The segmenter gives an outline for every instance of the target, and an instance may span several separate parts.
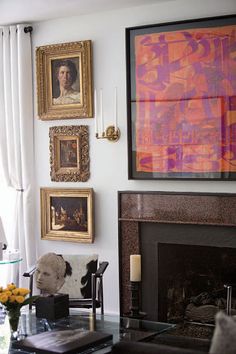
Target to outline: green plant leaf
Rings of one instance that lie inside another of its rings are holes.
[[[21,307],[32,303],[40,296],[38,295],[34,295],[36,296],[32,296],[28,298],[21,304],[20,303]]]

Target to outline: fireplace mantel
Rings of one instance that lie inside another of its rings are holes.
[[[194,225],[205,225],[230,228],[236,228],[236,194],[224,193],[189,193],[146,191],[120,191],[118,194],[119,218],[119,259],[120,281],[120,313],[123,314],[129,311],[130,301],[130,283],[129,278],[130,270],[129,259],[131,254],[140,253],[140,228],[141,223],[156,223]]]

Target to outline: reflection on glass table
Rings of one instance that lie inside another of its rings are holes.
[[[98,346],[92,346],[82,353],[86,354],[91,353],[101,354],[110,353],[111,345],[121,340],[146,341],[161,333],[175,328],[175,325],[166,323],[147,321],[145,320],[131,319],[127,317],[123,317],[107,315],[101,315],[97,314],[95,318],[90,312],[82,312],[76,309],[70,309],[70,316],[54,321],[48,321],[44,319],[36,318],[34,311],[32,312],[22,312],[19,327],[18,326],[19,334],[18,340],[40,333],[48,331],[72,329],[78,329],[94,331],[111,334],[113,335],[113,340],[102,344]],[[14,349],[14,341],[9,341],[10,335],[10,331],[7,325],[7,321],[4,323],[0,324],[0,354],[23,354],[29,352]],[[7,345],[10,346],[8,352]],[[2,353],[3,347],[5,351]]]

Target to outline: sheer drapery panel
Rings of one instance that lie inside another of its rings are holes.
[[[24,29],[26,25],[21,25],[7,26],[0,28],[0,74],[1,78],[0,85],[0,160],[2,167],[4,181],[9,188],[13,191],[15,202],[15,209],[12,215],[12,222],[14,226],[11,231],[11,235],[6,236],[11,239],[11,246],[15,248],[19,248],[23,261],[20,266],[21,268],[20,273],[35,262],[34,221],[34,166],[33,143],[33,132],[32,73],[31,40],[30,33],[25,33]]]

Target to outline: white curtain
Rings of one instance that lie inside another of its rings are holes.
[[[23,260],[20,264],[20,275],[30,266],[35,263],[35,259],[34,204],[34,166],[33,131],[33,102],[31,42],[31,34],[24,31],[25,26],[24,24],[0,27],[0,125],[0,161],[6,184],[12,188],[15,192],[16,202],[15,212],[12,216],[12,222],[15,226],[12,244],[14,248],[19,248]],[[22,282],[23,278],[20,276],[20,285],[27,285]]]

